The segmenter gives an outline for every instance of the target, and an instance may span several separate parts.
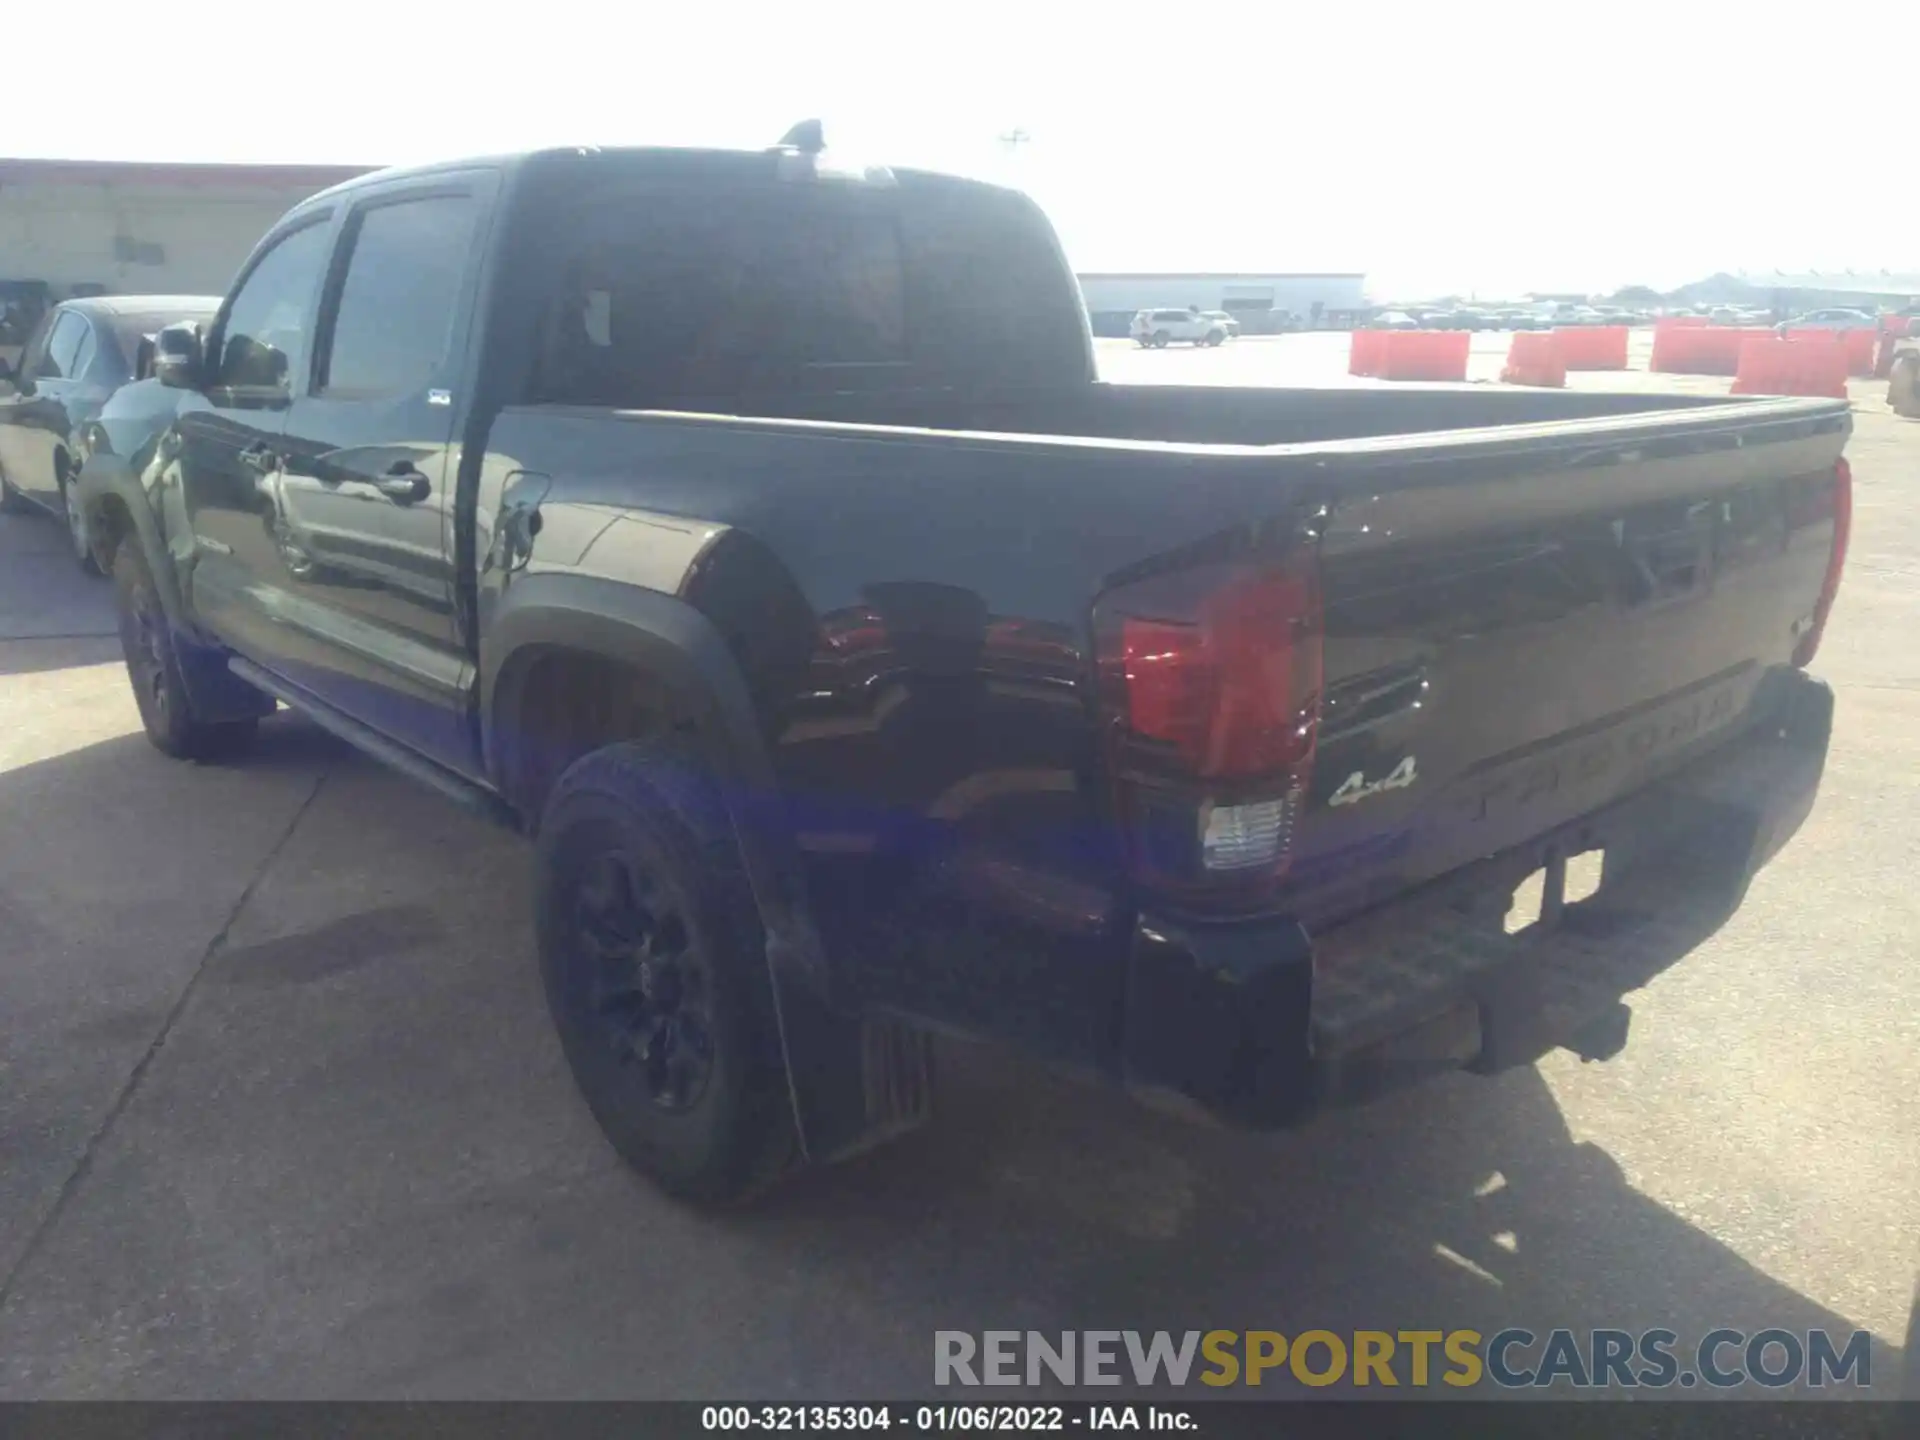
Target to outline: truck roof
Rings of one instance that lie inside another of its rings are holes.
[[[346,180],[313,195],[296,209],[334,200],[372,185],[477,169],[492,169],[507,174],[534,166],[567,159],[599,159],[641,170],[655,169],[664,173],[708,172],[750,179],[764,173],[771,157],[782,147],[756,149],[656,146],[558,146],[525,151],[453,159],[379,169]],[[1008,187],[945,173],[888,166],[892,175],[964,188],[1008,192]]]

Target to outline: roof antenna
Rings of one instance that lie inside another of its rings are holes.
[[[777,149],[792,150],[804,155],[817,156],[824,152],[825,146],[821,119],[814,118],[800,121],[789,129],[778,144]]]

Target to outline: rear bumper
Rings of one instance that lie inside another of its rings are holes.
[[[1124,1064],[1127,1083],[1142,1098],[1260,1129],[1296,1122],[1320,1107],[1356,1102],[1452,1068],[1488,1073],[1530,1063],[1561,1044],[1602,1059],[1625,1042],[1625,997],[1692,950],[1736,910],[1754,873],[1789,840],[1812,808],[1832,731],[1832,693],[1825,685],[1795,671],[1770,675],[1743,737],[1614,804],[1511,851],[1488,858],[1315,936],[1291,920],[1207,925],[1142,914],[1136,926],[1128,979]],[[1529,875],[1596,848],[1606,852],[1600,889],[1513,936],[1503,926],[1513,890]]]

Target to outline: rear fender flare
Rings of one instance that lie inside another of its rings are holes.
[[[859,1019],[832,1006],[825,952],[805,899],[798,851],[783,819],[771,758],[744,678],[720,631],[699,610],[674,596],[595,577],[539,574],[516,576],[484,624],[479,695],[483,750],[489,778],[507,794],[513,739],[510,728],[536,657],[557,647],[640,668],[667,688],[678,714],[695,718],[762,922],[787,1074],[803,1152],[818,1160],[858,1147],[866,1129]],[[530,830],[538,817],[522,816]]]

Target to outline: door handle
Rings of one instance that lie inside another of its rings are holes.
[[[267,446],[257,443],[240,450],[238,458],[245,467],[258,474],[265,475],[273,473],[279,466],[279,457]]]
[[[377,478],[375,485],[382,495],[400,504],[413,504],[425,499],[430,493],[430,482],[427,476],[408,462],[401,461]]]

